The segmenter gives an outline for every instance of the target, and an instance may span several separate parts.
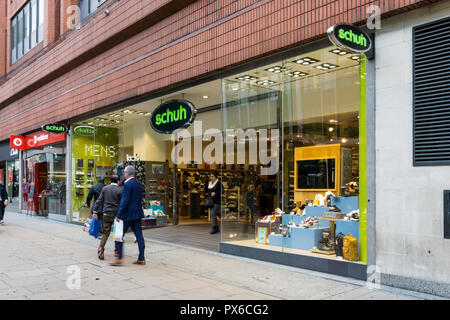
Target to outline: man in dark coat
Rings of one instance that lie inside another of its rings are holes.
[[[101,207],[103,212],[103,223],[104,233],[101,240],[100,245],[98,249],[98,256],[100,260],[104,260],[104,254],[105,246],[111,232],[116,215],[119,208],[121,198],[121,194],[122,190],[118,183],[119,179],[118,175],[112,175],[110,185],[105,186],[102,190],[100,196],[96,202],[93,213],[93,217],[98,218],[97,214]],[[118,254],[116,244],[116,253]]]
[[[4,223],[4,215],[5,209],[8,204],[8,195],[6,189],[2,183],[0,181],[0,225],[3,225]]]
[[[118,221],[123,220],[123,233],[124,235],[130,226],[134,233],[138,243],[139,253],[139,258],[133,264],[145,265],[146,263],[144,255],[145,247],[145,243],[142,232],[141,221],[144,216],[142,205],[143,193],[143,185],[135,178],[136,172],[135,168],[131,166],[127,166],[124,170],[125,181],[124,181],[119,209],[115,219]],[[123,263],[123,242],[117,242],[118,258],[111,263],[111,265],[119,265]]]

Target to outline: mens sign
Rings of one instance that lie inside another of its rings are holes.
[[[188,101],[184,100],[172,100],[162,104],[158,106],[152,114],[150,118],[150,122],[151,126],[156,132],[164,134],[172,134],[175,130],[187,127],[193,122],[196,114],[196,110],[193,104]]]
[[[330,40],[333,44],[339,47],[353,52],[364,53],[369,52],[372,48],[372,42],[369,36],[363,31],[359,28],[355,27],[351,25],[343,24],[338,24],[340,25],[335,25],[329,28],[327,33]]]

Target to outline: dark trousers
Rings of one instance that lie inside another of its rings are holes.
[[[220,204],[218,204],[214,203],[213,207],[211,209],[210,213],[212,221],[212,227],[214,228],[218,228],[218,224],[217,215],[220,214]]]
[[[112,230],[115,218],[115,213],[107,213],[103,214],[103,222],[104,232],[100,243],[100,247],[104,248]],[[115,242],[115,248],[117,251],[117,242]]]
[[[0,203],[0,220],[3,220],[4,218],[5,207],[3,203]]]
[[[136,219],[138,220],[124,221],[123,222],[124,226],[123,233],[124,231],[124,236],[130,226],[137,240],[138,244],[139,252],[139,256],[138,260],[145,260],[144,255],[145,246],[145,242],[143,237],[141,223],[141,219]],[[119,260],[123,258],[123,242],[117,242],[118,256]]]

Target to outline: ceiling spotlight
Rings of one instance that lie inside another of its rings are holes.
[[[146,114],[145,112],[145,116],[150,116],[151,114],[151,112],[147,112]]]
[[[258,78],[253,76],[247,75],[244,75],[240,76],[234,79],[241,80],[249,81],[251,80],[255,80]]]
[[[203,99],[208,99],[208,97],[209,96],[205,95],[204,94]]]
[[[319,62],[321,60],[319,60],[312,58],[308,57],[304,57],[293,61],[293,62],[298,64],[307,65]]]
[[[349,54],[349,52],[342,50],[338,48],[334,49],[328,51],[334,54],[341,55],[341,56],[344,55]]]
[[[329,63],[323,63],[323,64],[313,67],[320,70],[324,70],[333,69],[338,67],[340,66]]]
[[[269,80],[261,80],[263,81],[258,81],[257,84],[262,85],[266,85],[264,86],[268,85],[271,85],[276,83],[276,82]]]
[[[304,72],[298,71],[293,71],[292,73],[292,71],[287,73],[289,77],[290,76],[296,78],[306,76],[309,74]]]
[[[285,69],[280,66],[274,66],[266,69],[264,70],[275,73],[280,73]]]
[[[350,59],[356,61],[360,61],[360,56],[356,55],[352,56],[348,59]]]
[[[342,143],[346,143],[347,141],[346,137],[345,139],[344,137],[341,141]]]
[[[328,131],[329,129],[329,133],[330,132],[334,131],[334,128],[333,127],[329,127]]]

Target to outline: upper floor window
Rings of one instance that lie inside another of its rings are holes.
[[[81,17],[82,20],[89,16],[90,15],[97,10],[97,9],[102,3],[106,1],[107,0],[79,0],[80,13]]]
[[[15,16],[11,19],[11,64],[15,63],[18,60],[30,50],[43,40],[44,10],[44,0],[29,0]]]

